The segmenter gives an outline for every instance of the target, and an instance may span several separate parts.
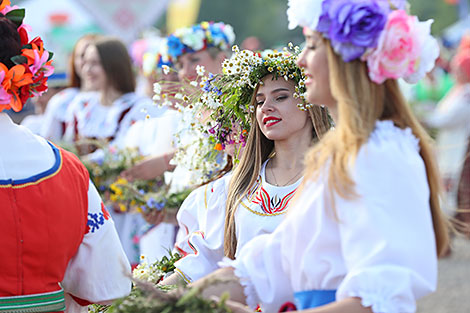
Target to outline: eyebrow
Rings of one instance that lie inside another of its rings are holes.
[[[281,87],[282,88],[278,88],[272,91],[271,90],[271,94],[272,94],[282,91],[290,91],[289,89]],[[262,93],[258,93],[256,96],[256,97],[265,95]]]

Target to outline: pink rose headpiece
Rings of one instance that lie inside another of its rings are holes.
[[[26,100],[33,96],[41,96],[47,89],[47,82],[48,78],[53,72],[52,60],[51,59],[53,54],[44,49],[42,39],[37,37],[30,41],[28,35],[29,26],[22,23],[26,11],[15,6],[10,6],[10,0],[0,0],[0,13],[10,20],[16,25],[22,45],[21,54],[10,58],[15,65],[9,68],[4,64],[0,62],[0,112],[4,110],[12,109],[17,112],[21,111]]]
[[[416,16],[407,15],[406,9],[408,5],[406,0],[289,0],[287,13],[289,20],[289,29],[300,25],[322,33],[324,37],[329,39],[335,52],[339,54],[345,62],[357,59],[367,62],[370,79],[376,83],[381,84],[387,79],[394,79],[403,78],[410,83],[415,83],[434,67],[434,63],[439,55],[439,47],[437,41],[430,33],[432,21],[420,22]]]

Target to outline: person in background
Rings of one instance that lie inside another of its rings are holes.
[[[75,313],[87,311],[86,305],[93,303],[109,304],[112,300],[128,295],[131,289],[130,266],[119,241],[114,225],[93,184],[86,169],[73,154],[55,146],[41,137],[35,135],[25,127],[14,124],[8,115],[2,111],[10,109],[20,113],[27,98],[40,95],[47,90],[47,81],[53,70],[42,41],[38,36],[30,41],[21,20],[16,19],[24,12],[11,7],[9,0],[0,0],[0,98],[0,199],[2,215],[0,222],[0,311],[11,312],[62,312]],[[10,60],[21,55],[27,59],[26,63],[16,64]],[[8,16],[15,16],[14,23]]]
[[[166,45],[161,52],[162,65],[164,65],[169,61],[173,62],[178,74],[179,82],[188,88],[193,88],[189,83],[198,79],[198,69],[210,73],[216,74],[221,72],[221,64],[224,59],[229,56],[231,46],[235,40],[235,35],[231,26],[222,22],[216,23],[203,22],[190,27],[179,29],[167,37]],[[128,180],[141,179],[151,179],[160,176],[166,171],[175,169],[169,164],[175,152],[174,148],[172,151],[156,155],[143,161],[132,168],[123,172],[123,176]],[[179,123],[179,128],[186,127],[183,123]],[[192,43],[191,38],[199,38]],[[177,114],[176,111],[171,114]],[[183,115],[179,115],[184,119]]]
[[[82,144],[81,139],[94,139],[103,140],[118,145],[130,126],[135,122],[144,118],[149,114],[157,115],[161,113],[153,104],[150,98],[135,94],[135,77],[131,60],[126,47],[120,40],[113,37],[104,36],[89,44],[85,51],[82,70],[83,78],[89,82],[97,91],[90,96],[74,103],[69,112],[69,119],[66,132],[66,139],[72,139],[76,144],[81,155],[93,152],[97,147],[86,143]]]
[[[438,132],[436,140],[437,146],[437,159],[444,183],[446,194],[444,207],[449,211],[455,211],[457,207],[457,201],[458,185],[461,175],[470,134],[470,34],[466,34],[462,39],[456,54],[451,61],[451,72],[455,80],[455,84],[445,97],[441,100],[433,113],[425,121],[428,127],[436,128]]]
[[[81,37],[76,43],[71,54],[67,76],[69,77],[69,82],[68,87],[54,95],[52,95],[48,101],[46,109],[44,113],[43,122],[38,134],[47,139],[57,142],[62,141],[66,130],[67,115],[67,111],[71,106],[74,100],[77,101],[80,96],[84,93],[89,92],[94,90],[94,85],[89,83],[84,79],[82,70],[84,53],[89,44],[100,37],[96,34],[88,34]]]

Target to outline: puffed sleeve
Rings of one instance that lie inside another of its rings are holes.
[[[75,301],[83,305],[90,303],[107,303],[111,300],[123,297],[129,294],[131,290],[131,272],[129,263],[120,242],[111,217],[103,204],[97,191],[92,182],[90,180],[88,194],[88,214],[87,231],[79,248],[77,254],[73,257],[69,263],[63,280],[61,284],[66,292],[72,295]]]
[[[194,252],[189,244],[189,237],[195,232],[201,229],[199,222],[204,219],[208,206],[208,197],[211,197],[212,182],[193,190],[182,204],[177,214],[177,219],[180,231],[174,248],[183,256],[185,256]]]
[[[217,263],[223,259],[224,255],[224,251],[223,247],[224,239],[225,208],[226,196],[226,184],[228,184],[228,176],[224,176],[213,183],[213,189],[207,201],[207,208],[205,213],[199,215],[203,218],[198,221],[199,228],[188,235],[187,246],[192,252],[174,264],[177,272],[181,275],[185,281],[189,282],[197,280],[218,269]]]
[[[362,299],[362,306],[371,307],[373,312],[389,313],[402,312],[415,312],[417,299],[435,290],[437,282],[437,257],[433,227],[429,201],[430,196],[424,163],[420,155],[417,141],[403,140],[389,140],[385,138],[371,138],[370,143],[359,151],[352,173],[355,184],[355,190],[359,197],[352,199],[335,198],[342,252],[347,272],[337,291],[336,298],[339,300],[350,297],[358,297]],[[411,137],[408,128],[404,137]]]
[[[219,264],[223,267],[230,266],[234,268],[235,275],[239,278],[240,282],[243,287],[247,305],[253,309],[259,305],[263,312],[278,312],[281,306],[287,302],[293,302],[293,291],[291,283],[289,279],[287,260],[281,253],[282,247],[285,243],[284,232],[288,231],[292,224],[283,221],[276,229],[273,233],[256,236],[245,245],[243,247],[235,260],[230,260],[226,258]]]

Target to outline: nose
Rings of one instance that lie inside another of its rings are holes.
[[[301,53],[300,53],[296,62],[297,66],[305,68],[306,66],[305,53],[306,55],[306,48],[304,48]]]
[[[260,107],[261,112],[265,114],[269,113],[274,111],[274,109],[272,101],[271,101],[268,97]]]

